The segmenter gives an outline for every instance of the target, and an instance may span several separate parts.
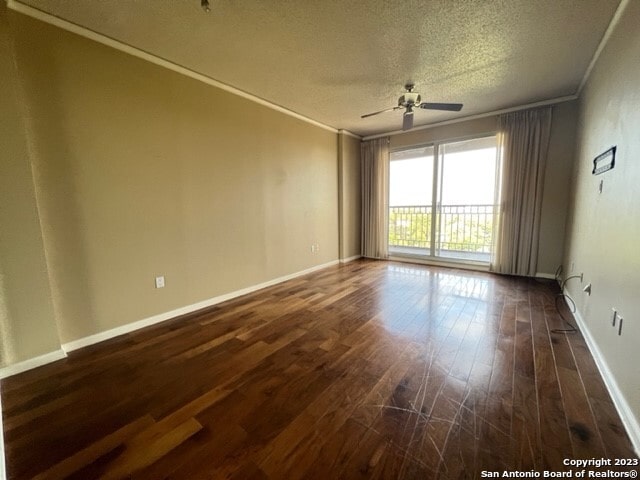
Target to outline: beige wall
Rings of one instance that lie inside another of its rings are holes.
[[[640,416],[640,351],[637,346],[640,335],[640,323],[637,316],[640,310],[640,129],[640,2],[630,1],[600,57],[581,96],[578,130],[577,156],[572,197],[572,213],[567,224],[567,240],[564,266],[569,273],[584,273],[584,285],[577,280],[570,280],[567,286],[589,331],[606,362],[635,419],[635,444],[640,447],[640,433],[637,429]],[[618,146],[615,169],[595,177],[591,174],[593,158],[614,145]],[[617,336],[617,328],[612,326],[612,307],[617,307],[624,319],[623,336]],[[588,296],[580,289],[587,283],[592,283],[592,295]],[[603,180],[603,193],[598,193],[598,184]]]
[[[8,13],[29,115],[25,119],[34,139],[34,176],[57,324],[64,343],[338,259],[338,193],[337,134],[309,124],[112,49],[14,13]],[[165,275],[166,288],[154,289],[154,276]],[[319,244],[319,252],[311,253],[311,244]]]
[[[547,162],[541,220],[537,273],[552,275],[562,262],[565,224],[568,198],[568,186],[570,181],[575,133],[576,109],[576,102],[565,102],[553,106],[552,131]],[[391,149],[431,143],[437,141],[455,140],[495,133],[497,129],[497,115],[473,120],[395,135],[390,138]]]
[[[360,149],[361,140],[342,133],[339,136],[339,147],[340,205],[340,259],[346,259],[361,255],[361,204]]]
[[[390,149],[394,149],[431,143],[436,141],[451,140],[459,139],[496,133],[497,124],[497,117],[493,116],[483,118],[420,130],[416,130],[400,134],[390,136]]]
[[[565,229],[569,200],[571,179],[575,153],[575,144],[577,109],[577,100],[554,105],[552,116],[552,127],[545,176],[541,217],[537,272],[553,275],[563,260],[563,250],[565,239]]]
[[[22,121],[21,94],[14,62],[13,47],[7,23],[6,5],[0,1],[0,84],[2,88],[0,95],[0,257],[0,367],[60,349],[55,322],[36,201],[29,155],[28,138]]]

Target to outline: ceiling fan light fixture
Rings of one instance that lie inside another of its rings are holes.
[[[201,8],[207,13],[209,13],[211,10],[209,2],[209,0],[201,0]]]
[[[417,105],[420,103],[421,99],[420,95],[418,93],[412,92],[407,92],[399,98],[399,105],[403,106],[410,105]]]
[[[402,127],[403,131],[409,130],[413,127],[414,113],[411,106],[407,106],[406,109],[405,113],[403,115],[403,125]]]

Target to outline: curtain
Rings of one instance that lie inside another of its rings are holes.
[[[389,138],[385,137],[361,142],[362,210],[362,233],[361,248],[363,256],[371,258],[388,258],[388,200],[389,178]]]
[[[515,112],[499,116],[498,122],[498,147],[501,169],[500,209],[497,217],[495,248],[492,257],[491,270],[498,273],[535,277],[537,266],[540,222],[545,169],[551,128],[551,107],[545,108]]]

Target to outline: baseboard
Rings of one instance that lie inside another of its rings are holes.
[[[478,264],[458,262],[453,262],[430,259],[425,259],[417,257],[403,256],[396,256],[390,255],[387,260],[397,262],[417,264],[440,267],[444,267],[464,270],[484,272],[489,272],[489,266],[486,264]]]
[[[554,279],[556,278],[555,274],[547,273],[536,272],[535,277],[535,278],[550,279]]]
[[[75,350],[158,323],[214,305],[244,295],[338,264],[340,260],[335,260],[330,262],[316,266],[249,287],[225,294],[184,307],[160,314],[100,333],[63,344],[62,349],[17,363],[0,369],[0,379],[5,378],[67,357],[66,353]],[[0,394],[0,480],[6,480],[6,469],[4,451],[4,444],[2,420],[2,407]],[[342,260],[342,262],[354,260],[360,256]]]
[[[218,296],[193,304],[156,315],[118,327],[63,344],[62,347],[65,352],[70,352],[76,350],[122,335],[187,314],[257,291],[328,267],[338,264],[340,260],[336,260],[316,266],[242,289]]]
[[[340,263],[344,264],[361,258],[363,257],[360,255],[356,255],[354,256],[349,257],[341,259],[340,258]]]
[[[0,379],[9,377],[23,372],[35,368],[66,358],[66,354],[64,350],[60,349],[40,356],[29,359],[4,367],[0,369]]]
[[[629,436],[636,453],[640,457],[640,424],[634,414],[618,385],[605,359],[580,313],[577,309],[573,315],[577,323],[589,349],[594,359],[618,413]],[[571,310],[571,306],[564,296],[566,302]]]

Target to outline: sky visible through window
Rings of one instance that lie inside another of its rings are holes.
[[[441,205],[492,205],[495,201],[496,147],[447,152],[447,145],[443,145],[439,148],[444,152],[442,166],[442,180]],[[433,154],[428,154],[414,158],[394,160],[390,161],[390,206],[408,206],[431,205],[432,201],[433,171]]]

